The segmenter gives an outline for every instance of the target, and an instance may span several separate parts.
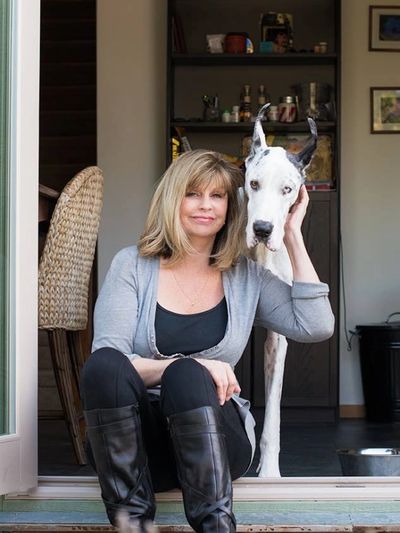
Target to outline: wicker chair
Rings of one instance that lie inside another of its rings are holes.
[[[103,172],[97,167],[93,166],[83,170],[70,180],[61,193],[54,210],[39,266],[39,328],[48,331],[49,342],[55,377],[64,413],[78,463],[87,464],[83,441],[84,429],[79,394],[79,372],[85,360],[79,333],[87,327],[88,317],[89,282],[94,256],[102,205],[103,189]]]

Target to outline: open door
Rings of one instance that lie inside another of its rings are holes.
[[[37,260],[38,192],[39,66],[40,0],[0,0],[0,494],[25,490],[36,485],[37,479]]]

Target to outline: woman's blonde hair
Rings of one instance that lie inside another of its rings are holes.
[[[182,226],[180,218],[180,209],[181,203],[188,191],[206,187],[211,183],[222,188],[228,194],[228,206],[225,224],[217,234],[210,259],[210,263],[220,270],[225,270],[231,267],[237,261],[242,250],[244,235],[244,208],[237,189],[243,185],[244,178],[241,170],[235,165],[225,160],[222,155],[216,152],[201,149],[183,153],[170,165],[160,180],[152,199],[144,231],[138,243],[139,252],[143,256],[159,256],[169,259],[169,264],[173,264],[194,251]]]

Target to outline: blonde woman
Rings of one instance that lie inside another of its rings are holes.
[[[98,298],[95,311],[93,351],[83,371],[82,393],[93,465],[98,473],[103,498],[110,521],[115,525],[117,510],[125,509],[132,520],[144,523],[155,515],[154,492],[181,487],[187,520],[196,532],[236,532],[236,523],[232,508],[232,480],[242,476],[250,466],[254,451],[254,421],[249,411],[249,402],[240,397],[240,386],[233,371],[246,346],[253,324],[258,324],[301,342],[312,342],[328,338],[333,332],[333,318],[328,298],[328,288],[306,264],[301,283],[294,282],[293,288],[241,254],[244,232],[244,209],[237,192],[242,180],[241,172],[216,152],[196,150],[182,155],[167,169],[154,194],[144,232],[137,246],[123,249],[115,256]],[[305,214],[304,199],[300,199],[291,213],[290,225],[299,229]],[[297,245],[291,255],[293,262],[304,262],[304,255],[296,256]]]

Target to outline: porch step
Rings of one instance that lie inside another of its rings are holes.
[[[273,511],[269,510],[265,512],[237,512],[238,532],[297,533],[400,533],[400,512],[322,512],[291,512]],[[56,532],[64,533],[79,532],[93,533],[102,532],[113,532],[117,530],[109,525],[105,514],[98,512],[79,512],[75,511],[57,512],[38,511],[34,512],[20,512],[0,512],[0,533],[9,533],[18,531],[39,533]],[[179,512],[162,512],[156,514],[156,520],[160,533],[193,532],[187,524],[184,514]]]
[[[400,500],[383,501],[358,501],[347,499],[339,501],[301,501],[297,500],[287,501],[234,501],[234,510],[238,525],[237,532],[294,533],[400,533]],[[88,501],[67,499],[61,500],[39,499],[35,500],[13,499],[7,498],[1,501],[0,514],[0,533],[9,533],[18,531],[31,532],[86,532],[91,533],[116,531],[109,523],[102,502],[97,500]],[[182,501],[158,501],[155,521],[161,533],[191,532],[185,517]]]

